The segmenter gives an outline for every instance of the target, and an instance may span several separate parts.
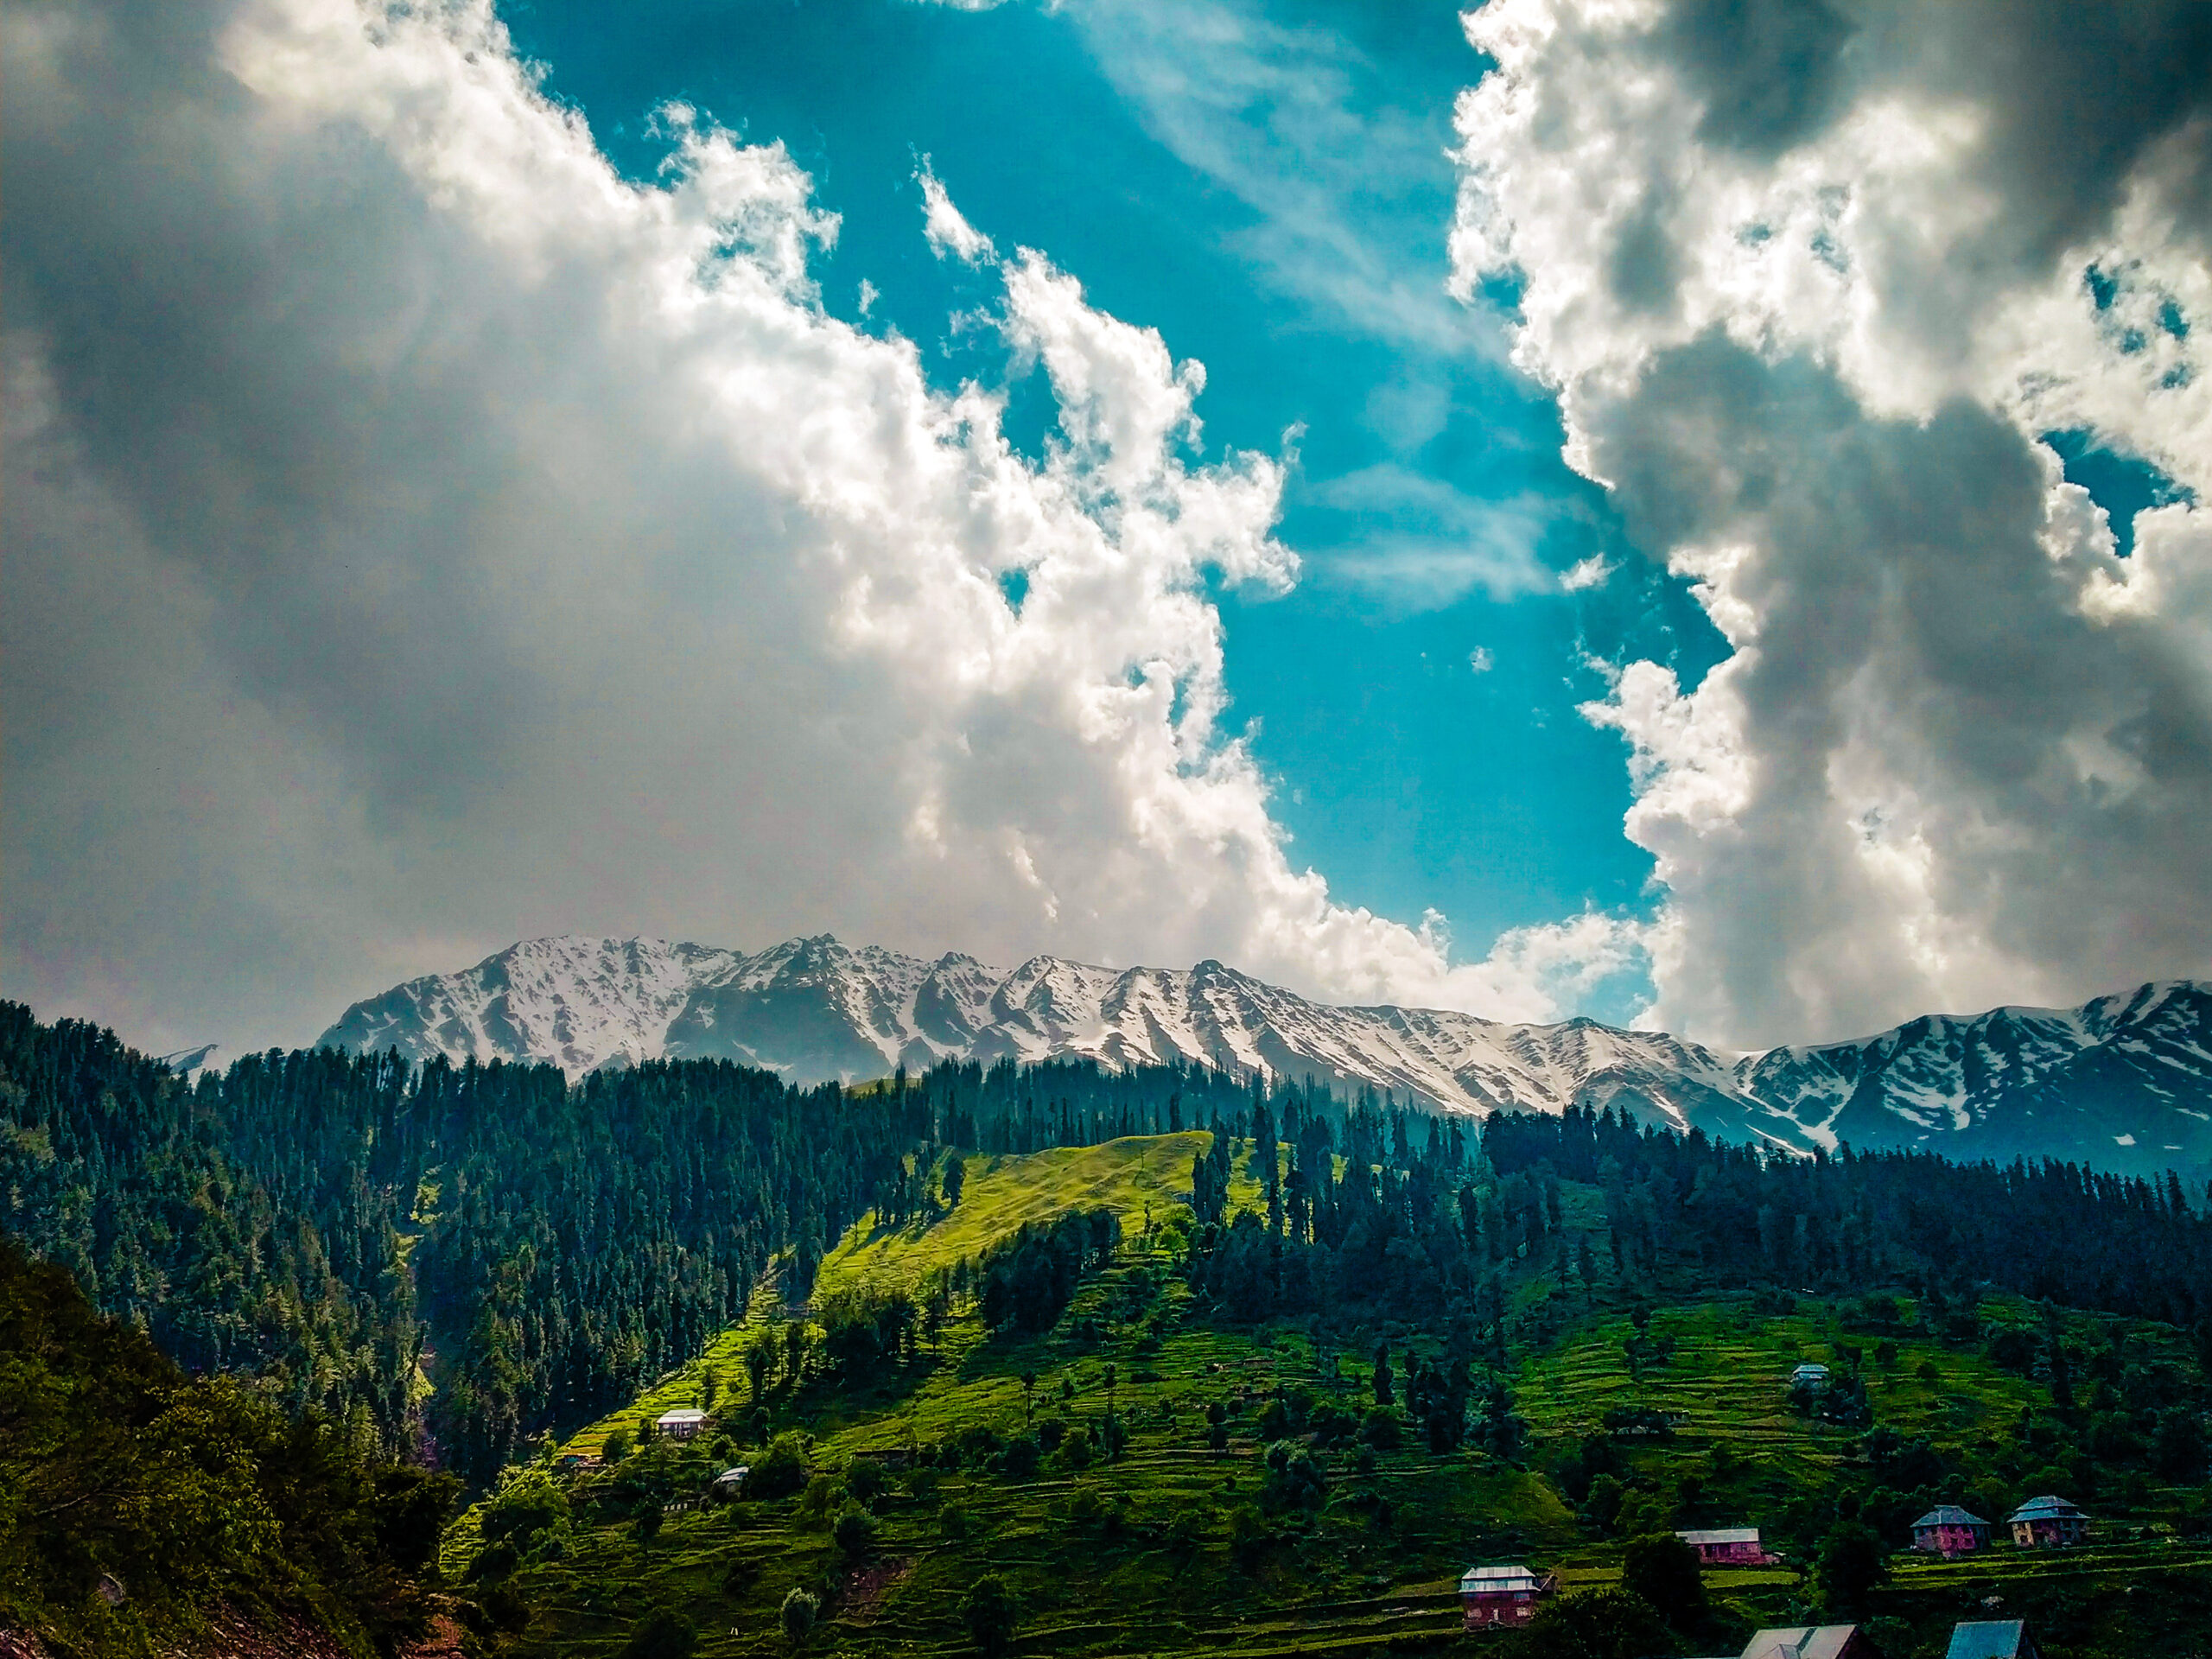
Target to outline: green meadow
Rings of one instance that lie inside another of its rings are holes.
[[[1614,1446],[1623,1488],[1652,1525],[1762,1525],[1777,1542],[1809,1534],[1831,1489],[1864,1474],[1866,1430],[1823,1424],[1791,1408],[1785,1382],[1796,1364],[1858,1358],[1877,1424],[1995,1469],[2023,1416],[2050,1404],[2040,1384],[1924,1333],[1877,1343],[1834,1304],[1706,1296],[1644,1309],[1643,1332],[1602,1283],[1532,1270],[1518,1285],[1507,1378],[1529,1438],[1516,1458],[1424,1449],[1414,1434],[1321,1437],[1308,1454],[1322,1491],[1287,1506],[1268,1458],[1294,1421],[1363,1421],[1374,1405],[1373,1344],[1433,1351],[1423,1334],[1394,1327],[1332,1332],[1302,1323],[1242,1327],[1201,1318],[1177,1271],[1192,1160],[1209,1137],[1192,1132],[969,1161],[960,1201],[937,1219],[883,1229],[867,1217],[822,1257],[815,1300],[864,1287],[913,1293],[1023,1227],[1095,1205],[1120,1217],[1123,1243],[1049,1332],[1024,1338],[987,1332],[975,1308],[960,1305],[908,1362],[792,1382],[750,1398],[746,1346],[810,1317],[772,1279],[702,1357],[508,1475],[506,1497],[469,1510],[444,1541],[448,1579],[470,1582],[489,1516],[550,1488],[568,1513],[537,1532],[490,1606],[504,1616],[481,1644],[515,1655],[651,1656],[649,1618],[666,1609],[693,1628],[698,1655],[958,1656],[978,1650],[964,1611],[979,1580],[1001,1580],[1018,1614],[1011,1652],[1078,1656],[1273,1655],[1481,1650],[1460,1629],[1456,1578],[1471,1562],[1523,1560],[1557,1572],[1568,1594],[1618,1580],[1623,1538],[1566,1498],[1555,1467],[1592,1438]],[[1955,1564],[1897,1555],[1874,1606],[1891,1659],[1938,1653],[1950,1620],[2009,1608],[2079,1637],[2045,1647],[2048,1659],[2121,1654],[2100,1630],[2158,1641],[2212,1608],[2212,1548],[2183,1540],[2189,1495],[2149,1491],[2129,1516],[2101,1510],[2095,1546],[2057,1555],[2010,1549]],[[1765,1623],[1814,1617],[1807,1550],[1771,1568],[1707,1572],[1719,1643]],[[693,1446],[646,1445],[610,1467],[550,1474],[564,1454],[597,1455],[669,1408],[708,1403],[715,1426]],[[709,1501],[700,1491],[727,1463],[754,1464],[782,1436],[804,1452],[802,1483],[787,1496]],[[1606,1436],[1605,1412],[1627,1403],[1660,1414],[1663,1433]],[[1570,1193],[1573,1224],[1601,1239],[1603,1214]],[[811,1630],[786,1626],[794,1592],[817,1599]],[[1241,1156],[1231,1207],[1262,1202]],[[1033,1468],[1003,1449],[1015,1440],[1049,1441]]]

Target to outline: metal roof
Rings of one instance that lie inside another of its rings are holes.
[[[1675,1535],[1693,1546],[1707,1545],[1758,1544],[1761,1540],[1759,1529],[1755,1528],[1678,1530]]]
[[[738,1465],[726,1470],[715,1478],[714,1484],[718,1485],[741,1483],[749,1476],[749,1465]]]
[[[1541,1587],[1542,1577],[1526,1566],[1515,1564],[1471,1567],[1464,1573],[1460,1581],[1461,1594],[1534,1592]]]
[[[1745,1649],[1741,1659],[1837,1659],[1855,1632],[1856,1625],[1845,1624],[1815,1627],[1789,1627],[1758,1631]]]
[[[705,1411],[696,1408],[675,1408],[661,1414],[656,1422],[662,1425],[683,1422],[704,1422],[708,1414]]]
[[[1945,1659],[2018,1659],[2025,1646],[2025,1632],[2023,1620],[1963,1623],[1955,1624]]]
[[[1914,1529],[1946,1526],[1987,1527],[1990,1523],[1957,1505],[1945,1504],[1935,1508],[1912,1523]]]
[[[2052,1495],[2044,1495],[2031,1498],[2019,1507],[2008,1518],[2008,1522],[2064,1519],[2087,1519],[2085,1513],[2066,1500]]]

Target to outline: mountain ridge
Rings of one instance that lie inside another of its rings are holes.
[[[658,1059],[726,1058],[779,1071],[798,1081],[855,1080],[943,1062],[1089,1057],[1116,1067],[1179,1060],[1376,1088],[1452,1112],[1619,1106],[1653,1122],[1803,1153],[1852,1147],[1925,1146],[1964,1156],[2061,1156],[2121,1168],[2212,1166],[2212,988],[2192,981],[2155,982],[2068,1008],[2001,1007],[1971,1015],[1927,1014],[1861,1040],[1737,1052],[1579,1018],[1548,1025],[1513,1025],[1459,1011],[1317,1003],[1209,959],[1187,969],[1111,969],[1039,955],[1008,970],[953,951],[930,961],[819,934],[750,954],[685,942],[569,936],[520,942],[464,970],[416,978],[351,1006],[317,1045],[431,1058],[551,1062],[575,1078],[598,1067]]]

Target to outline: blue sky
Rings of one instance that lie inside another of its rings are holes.
[[[1084,282],[1089,300],[1205,365],[1204,447],[1276,449],[1297,429],[1281,536],[1306,562],[1298,588],[1279,600],[1222,594],[1233,724],[1252,721],[1294,861],[1321,869],[1338,899],[1402,918],[1443,911],[1461,950],[1479,954],[1496,932],[1595,906],[1642,912],[1652,861],[1620,833],[1629,795],[1620,741],[1574,712],[1605,688],[1586,658],[1658,658],[1694,683],[1719,643],[1681,587],[1628,550],[1602,491],[1567,469],[1551,397],[1508,366],[1497,318],[1446,296],[1452,97],[1482,69],[1450,7],[1302,7],[1294,25],[1234,6],[957,9],[889,0],[746,0],[637,7],[533,0],[502,9],[520,52],[545,66],[548,90],[582,111],[616,163],[642,177],[666,154],[651,112],[677,99],[758,143],[779,139],[815,179],[820,205],[842,216],[837,245],[817,264],[825,306],[856,321],[863,280],[875,291],[866,321],[916,340],[937,378],[1003,385],[1013,372],[998,335],[960,321],[996,298],[993,276],[935,257],[923,239],[917,160],[925,156],[969,221],[1003,248],[1034,246]],[[1013,384],[1008,429],[1036,446],[1052,414],[1039,374]],[[1561,592],[1556,574],[1594,558],[1611,574],[1594,588]]]
[[[151,30],[120,0],[70,0],[11,76],[1,250],[11,310],[5,527],[0,983],[43,1010],[109,1020],[154,1047],[304,1041],[354,999],[534,938],[649,936],[749,949],[823,931],[917,954],[1177,966],[1213,957],[1307,995],[1537,1019],[1629,1016],[1729,1047],[1859,1037],[1929,1011],[2060,1004],[2212,969],[2212,443],[2209,54],[2200,0],[2056,15],[1999,1],[1605,4],[1578,0],[1354,6],[1322,0],[857,0],[372,8],[365,30],[323,0],[204,0]],[[1001,257],[967,264],[924,236],[924,168]]]

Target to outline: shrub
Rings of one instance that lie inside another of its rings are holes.
[[[802,1438],[793,1432],[777,1436],[760,1461],[753,1465],[747,1480],[747,1495],[769,1499],[788,1496],[801,1490],[807,1484],[809,1464]]]
[[[1020,1435],[1010,1441],[999,1460],[1001,1471],[1013,1479],[1027,1479],[1036,1475],[1042,1458],[1038,1440],[1027,1435]]]
[[[698,1640],[697,1630],[691,1621],[672,1609],[664,1608],[649,1612],[633,1629],[630,1639],[620,1651],[620,1659],[691,1659],[696,1650]]]
[[[1624,1553],[1621,1588],[1647,1601],[1672,1628],[1685,1634],[1696,1629],[1707,1616],[1708,1605],[1698,1552],[1688,1543],[1670,1533],[1656,1533],[1631,1539]]]
[[[998,1656],[1010,1649],[1020,1623],[1017,1604],[1004,1580],[995,1575],[985,1575],[973,1586],[961,1605],[961,1618],[976,1646],[986,1656]]]
[[[833,1539],[841,1553],[849,1560],[857,1561],[863,1559],[873,1550],[876,1539],[876,1523],[869,1513],[856,1503],[849,1503],[838,1515],[832,1529]]]
[[[1379,1405],[1368,1411],[1359,1435],[1363,1443],[1380,1451],[1397,1450],[1403,1444],[1404,1433],[1402,1423],[1395,1409]]]
[[[854,1461],[845,1476],[845,1485],[848,1491],[861,1503],[871,1506],[889,1488],[889,1478],[877,1463],[870,1459],[860,1459]]]
[[[816,1595],[802,1588],[794,1588],[786,1595],[779,1611],[779,1622],[785,1637],[795,1645],[803,1643],[813,1629],[819,1614],[820,1602]]]

